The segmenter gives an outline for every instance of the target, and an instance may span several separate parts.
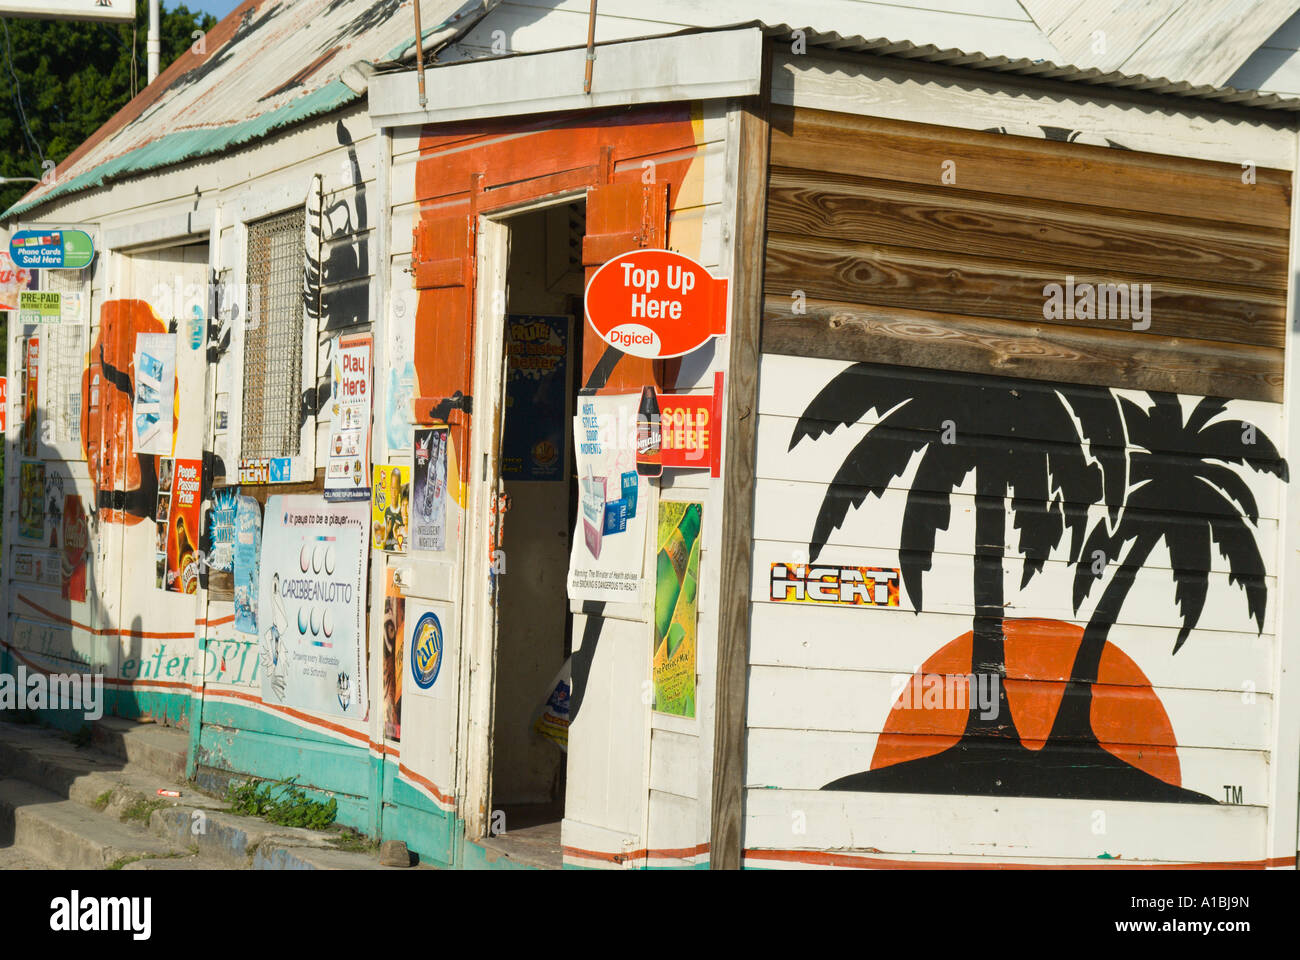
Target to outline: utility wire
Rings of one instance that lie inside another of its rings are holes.
[[[6,61],[13,85],[13,98],[23,130],[28,142],[36,151],[42,164],[46,161],[43,152],[30,129],[23,104],[20,84],[12,62],[11,42],[6,20],[0,18],[5,38],[5,49]]]

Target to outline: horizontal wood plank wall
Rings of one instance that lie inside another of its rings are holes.
[[[774,107],[763,351],[840,359],[867,359],[921,367],[1269,401],[1281,399],[1290,177],[1284,172],[1257,168],[1254,184],[1245,184],[1240,166],[789,107]],[[1045,318],[1045,284],[1066,284],[1068,276],[1077,284],[1150,284],[1150,327],[1134,330],[1134,320]]]
[[[754,488],[746,722],[744,862],[748,867],[1189,863],[1264,866],[1273,752],[1281,500],[1291,472],[1279,458],[1290,176],[1259,169],[1252,187],[1232,165],[788,108],[773,110]],[[1119,320],[1046,320],[1043,286],[1075,282],[1152,284],[1150,328]],[[968,684],[979,675],[1006,695],[987,715],[932,684]],[[940,182],[949,159],[956,183]]]

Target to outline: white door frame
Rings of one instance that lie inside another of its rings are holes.
[[[495,706],[496,612],[489,586],[489,512],[499,471],[499,445],[505,394],[504,350],[510,234],[509,220],[520,214],[586,199],[586,188],[477,215],[476,229],[476,278],[474,300],[473,416],[471,421],[462,590],[462,655],[459,673],[458,717],[460,726],[458,742],[466,746],[457,765],[457,795],[468,841],[485,837],[491,821],[492,730]]]

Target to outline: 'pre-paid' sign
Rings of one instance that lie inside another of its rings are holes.
[[[604,263],[594,274],[586,287],[585,310],[587,321],[605,342],[631,355],[653,359],[683,356],[727,331],[728,280],[713,277],[707,269],[690,258],[672,251],[654,249],[630,251]]]
[[[63,269],[80,269],[91,263],[94,255],[93,241],[85,231],[70,229],[21,230],[11,237],[9,252],[15,265],[24,268]]]

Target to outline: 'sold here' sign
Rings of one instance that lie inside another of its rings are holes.
[[[586,287],[585,308],[587,321],[604,341],[630,355],[654,359],[677,357],[696,350],[714,336],[725,335],[727,328],[728,280],[714,278],[707,269],[688,257],[668,250],[635,250],[606,262],[594,274]]]

